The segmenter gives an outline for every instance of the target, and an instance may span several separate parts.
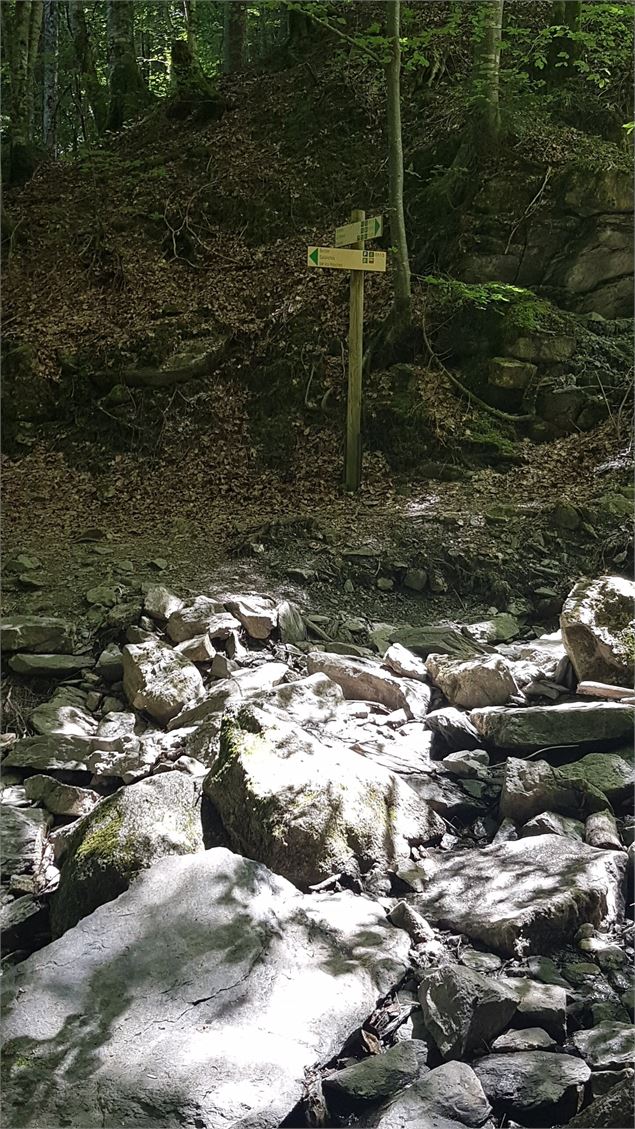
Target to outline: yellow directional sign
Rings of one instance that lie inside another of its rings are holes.
[[[376,216],[365,220],[347,224],[336,229],[335,236],[335,242],[338,247],[352,244],[362,240],[368,240],[378,238],[382,235],[383,229],[383,216]]]
[[[307,266],[333,269],[386,272],[386,253],[379,251],[356,250],[324,247],[308,247]]]

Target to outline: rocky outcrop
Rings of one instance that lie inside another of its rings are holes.
[[[618,685],[632,685],[635,674],[635,622],[634,618],[635,584],[620,577],[606,576],[595,580],[582,580],[573,589],[564,604],[560,618],[563,640],[578,679],[595,681]]]

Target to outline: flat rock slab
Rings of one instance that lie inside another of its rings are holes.
[[[594,1069],[619,1069],[632,1065],[635,1057],[635,1026],[627,1023],[613,1022],[604,1022],[591,1029],[577,1031],[573,1036],[573,1043],[586,1062]]]
[[[9,661],[10,668],[15,672],[28,677],[61,678],[78,674],[95,665],[95,659],[89,655],[51,654],[26,654],[20,653],[12,656]]]
[[[540,1051],[528,1051],[513,1054],[489,1055],[474,1064],[474,1069],[497,1115],[507,1114],[525,1124],[542,1126],[563,1125],[579,1111],[583,1100],[586,1084],[590,1077],[590,1069],[582,1060],[566,1055]]]
[[[5,881],[12,875],[29,873],[36,869],[42,860],[46,831],[51,818],[38,808],[21,808],[0,804],[0,856],[3,876]]]
[[[274,1129],[301,1097],[305,1068],[330,1057],[406,970],[409,940],[405,933],[390,926],[381,907],[351,894],[305,896],[261,865],[219,848],[196,855],[164,858],[141,876],[128,891],[7,974],[3,1056],[3,1116],[13,1129],[75,1125],[87,1129],[173,1129],[177,1124],[184,1129]]]
[[[621,909],[625,857],[615,852],[598,850],[574,840],[555,835],[543,835],[473,850],[465,850],[446,860],[425,884],[424,891],[414,899],[417,909],[433,924],[463,933],[497,952],[510,955],[553,950],[572,936],[580,924],[587,922],[598,924],[605,916],[614,917]]]
[[[63,619],[45,616],[24,616],[17,615],[4,618],[0,626],[1,651],[39,652],[44,653],[68,653],[73,650],[74,634],[72,626]]]
[[[635,716],[634,707],[617,702],[589,702],[573,701],[550,706],[539,706],[523,708],[491,707],[471,711],[468,717],[483,740],[497,748],[531,751],[556,746],[580,745],[587,748],[601,747],[609,742],[626,741],[632,733]]]
[[[323,673],[340,686],[346,700],[360,700],[378,703],[390,710],[405,710],[408,718],[424,718],[430,705],[431,688],[420,681],[396,676],[373,660],[351,658],[312,651],[307,658],[307,668],[310,674]]]
[[[63,737],[56,735],[49,735],[22,739],[15,743],[3,761],[3,767],[31,769],[41,772],[60,771],[68,771],[85,772],[90,771],[89,764],[92,748],[91,737]]]

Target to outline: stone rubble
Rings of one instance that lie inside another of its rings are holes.
[[[0,917],[8,1000],[3,1058],[5,1107],[20,1125],[146,1126],[198,1125],[222,1129],[239,1114],[241,1129],[355,1123],[378,1129],[490,1129],[499,1124],[620,1128],[632,1122],[633,932],[624,922],[625,899],[633,898],[633,704],[623,700],[630,607],[635,587],[618,577],[579,582],[562,608],[562,631],[533,639],[509,613],[459,627],[401,628],[340,617],[341,638],[326,618],[256,593],[181,598],[159,584],[146,587],[142,601],[117,584],[88,615],[103,626],[94,650],[76,643],[87,635],[56,617],[12,616],[2,633],[10,678],[46,679],[52,696],[29,710],[27,734],[2,740]],[[62,1071],[60,1053],[95,1055],[95,1069],[77,1086]],[[55,1081],[42,1098],[35,1083],[43,1067]],[[171,1069],[154,1071],[157,1054]]]

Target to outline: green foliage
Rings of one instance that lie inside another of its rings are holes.
[[[550,311],[549,303],[538,298],[529,290],[513,285],[496,282],[470,284],[454,279],[430,275],[423,278],[425,283],[437,289],[443,303],[456,309],[492,312],[505,315],[519,329],[532,330],[539,329]]]

